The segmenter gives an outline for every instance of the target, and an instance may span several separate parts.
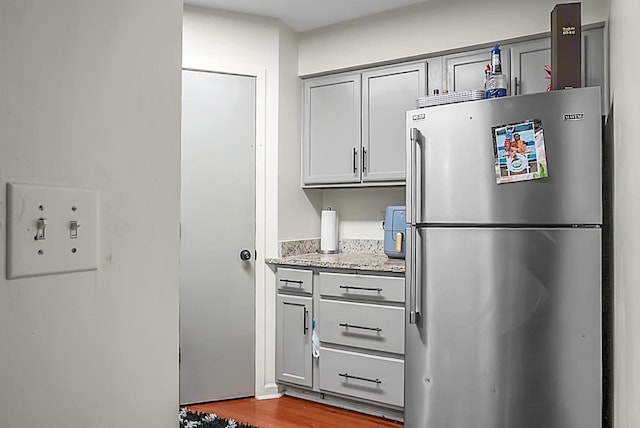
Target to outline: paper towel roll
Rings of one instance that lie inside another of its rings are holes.
[[[329,209],[330,210],[322,210],[321,217],[321,232],[320,253],[338,253],[338,225],[337,212]]]

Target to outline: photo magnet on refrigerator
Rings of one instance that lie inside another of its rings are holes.
[[[517,123],[507,124],[492,127],[492,137],[494,148],[494,158],[497,184],[538,179],[548,177],[548,171],[542,123],[540,119],[535,119]]]

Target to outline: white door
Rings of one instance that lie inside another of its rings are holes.
[[[180,403],[184,404],[250,396],[254,395],[254,321],[255,185],[255,78],[242,76],[183,70],[182,142],[181,230],[180,343],[181,353],[180,376]]]

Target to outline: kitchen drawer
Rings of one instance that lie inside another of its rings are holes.
[[[397,302],[402,303],[405,299],[405,280],[401,277],[389,277],[366,275],[362,275],[331,273],[320,272],[319,276],[320,292],[320,296],[329,296],[359,299],[381,302]]]
[[[307,270],[283,268],[278,268],[277,273],[277,287],[279,290],[296,291],[307,293],[312,293],[312,283],[313,273],[311,270]]]
[[[399,359],[362,354],[355,352],[331,349],[320,347],[319,388],[323,390],[402,407],[404,403],[404,361]]]
[[[320,299],[318,319],[318,334],[321,342],[351,346],[372,350],[376,350],[404,354],[404,308],[369,304],[338,301]]]

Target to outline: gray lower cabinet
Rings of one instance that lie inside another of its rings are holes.
[[[353,271],[337,272],[279,267],[277,273],[278,288],[277,301],[276,361],[277,379],[285,388],[285,392],[294,387],[311,394],[315,393],[318,400],[327,400],[352,409],[395,418],[401,415],[404,399],[404,334],[405,312],[404,307],[405,285],[404,277],[391,274],[361,274]],[[320,343],[319,359],[314,359],[311,350],[312,320]],[[313,290],[311,295],[303,290]]]
[[[312,317],[312,296],[305,296],[289,295],[278,293],[276,301],[276,323],[277,327],[276,338],[276,371],[278,380],[302,386],[311,387],[312,383],[311,323]]]
[[[426,61],[374,68],[363,72],[345,73],[303,80],[302,179],[304,187],[326,187],[352,185],[404,184],[405,174],[405,111],[415,108],[417,98],[426,92]]]
[[[322,390],[330,391],[340,394],[358,397],[399,407],[404,406],[404,362],[402,358],[384,357],[346,350],[320,347],[320,351],[322,358],[322,363],[320,367],[320,386]]]
[[[404,354],[404,307],[386,306],[366,303],[330,300],[321,298],[319,305],[319,330],[322,342],[359,348],[366,350],[376,350],[400,354]]]
[[[386,303],[403,303],[405,299],[404,277],[394,277],[375,275],[361,275],[327,272],[323,272],[320,276],[318,294],[325,298],[336,298],[369,302]]]
[[[284,293],[305,293],[311,295],[313,291],[312,278],[313,274],[311,270],[306,270],[286,268],[279,268],[277,272],[277,287],[279,292]]]
[[[405,321],[404,298],[405,286],[404,278],[373,275],[347,274],[320,271],[318,275],[317,302],[317,332],[321,343],[319,373],[319,386],[320,390],[372,401],[382,404],[399,407],[403,407],[404,363],[404,325]]]

